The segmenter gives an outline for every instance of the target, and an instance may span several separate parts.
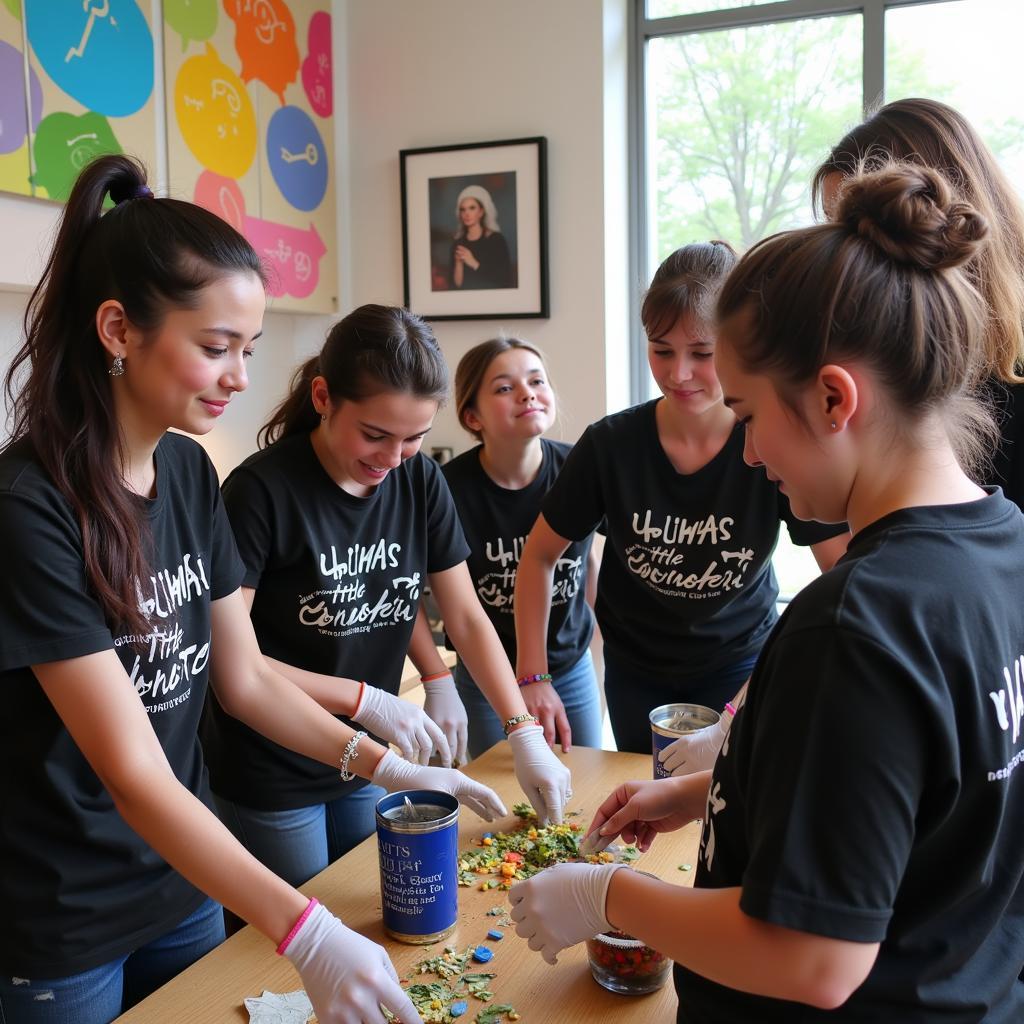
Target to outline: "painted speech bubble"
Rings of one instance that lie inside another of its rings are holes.
[[[25,66],[22,51],[0,40],[0,154],[13,153],[23,145],[27,136],[24,72]],[[29,67],[31,126],[33,131],[38,127],[42,114],[43,100],[40,82],[35,70]]]
[[[256,155],[257,131],[255,111],[243,82],[219,57],[212,45],[207,44],[205,53],[190,58],[181,65],[175,84],[175,113],[183,138],[196,159],[205,167],[227,178],[241,178],[250,168]]]
[[[99,113],[91,112],[78,116],[65,112],[56,112],[41,119],[35,136],[33,149],[36,171],[31,180],[34,185],[45,188],[50,198],[59,201],[66,200],[80,171],[97,156],[104,154],[119,154],[123,151],[107,119]]]
[[[308,55],[303,61],[301,71],[302,84],[314,112],[324,118],[331,116],[333,107],[332,74],[331,19],[327,12],[316,12],[310,21],[308,32]]]
[[[299,107],[285,106],[275,111],[267,126],[266,155],[274,180],[285,199],[298,210],[309,211],[320,205],[326,191],[328,175],[328,159],[322,137],[310,116]]]
[[[218,20],[217,0],[164,0],[164,22],[180,36],[183,53],[191,41],[202,42],[211,38],[216,31]]]
[[[244,233],[267,264],[269,271],[267,292],[276,297],[286,294],[299,298],[308,297],[315,289],[319,281],[319,262],[327,250],[314,225],[305,230],[246,216]]]
[[[76,3],[63,3],[59,14],[55,14],[53,0],[24,0],[29,43],[44,69],[57,86],[86,108],[109,117],[132,115],[144,105],[152,93],[154,81],[154,46],[148,23],[134,0],[80,0]]]
[[[235,49],[241,61],[243,81],[261,80],[278,97],[281,104],[285,103],[284,93],[287,85],[296,80],[300,60],[296,38],[294,19],[286,3],[281,0],[224,0],[225,13],[236,22]]]
[[[237,182],[232,179],[216,174],[211,171],[204,171],[198,178],[194,193],[194,202],[198,205],[222,218],[237,230],[244,233],[246,216],[244,196]]]

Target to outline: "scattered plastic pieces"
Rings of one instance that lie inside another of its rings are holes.
[[[682,864],[678,866],[678,870],[683,871],[689,871],[693,868],[691,864]]]
[[[492,929],[487,932],[487,938],[495,941],[499,941],[503,939],[504,933],[496,929]]]
[[[468,1006],[467,1000],[459,1000],[452,1003],[449,1011],[452,1017],[458,1017],[466,1013]]]
[[[492,950],[486,946],[480,945],[473,950],[472,957],[474,961],[481,963],[487,963],[492,959],[494,954]]]

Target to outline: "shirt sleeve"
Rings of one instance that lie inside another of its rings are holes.
[[[751,783],[746,804],[749,856],[742,883],[741,908],[750,916],[797,930],[857,942],[883,940],[913,844],[917,814],[928,771],[929,739],[922,689],[903,666],[872,638],[836,628],[817,628],[779,638],[752,679],[748,702],[735,723],[740,727],[731,756],[749,757],[749,764],[736,766]],[[748,744],[742,732],[754,729]]]
[[[272,503],[265,485],[255,474],[244,468],[239,468],[231,473],[223,486],[223,504],[237,551],[245,568],[239,585],[256,589],[259,585],[270,555],[275,536],[275,525]]]
[[[86,573],[78,524],[69,505],[48,502],[43,498],[8,492],[0,494],[0,534],[4,539],[4,565],[0,578],[0,671],[82,656],[113,648],[113,640],[102,609],[93,596]]]
[[[571,541],[581,540],[588,536],[604,522],[605,502],[598,470],[598,445],[595,435],[595,427],[590,426],[569,453],[555,481],[545,496],[541,510],[548,524],[555,533]]]
[[[214,581],[211,590],[211,600],[217,600],[232,593],[241,586],[245,576],[246,570],[238,551],[219,487],[214,486],[214,503],[212,525],[212,540],[214,575]]]
[[[425,476],[425,489],[427,501],[427,572],[432,573],[447,570],[468,559],[471,552],[465,537],[448,484],[437,463],[432,459],[422,456]]]

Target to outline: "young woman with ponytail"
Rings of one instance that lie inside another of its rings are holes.
[[[1006,1024],[1024,1019],[1024,988],[1017,978],[1024,955],[1024,792],[1021,681],[1024,664],[1024,515],[996,487],[978,487],[970,475],[992,441],[995,426],[973,394],[988,365],[985,303],[966,272],[986,241],[988,224],[935,170],[903,164],[848,179],[829,223],[771,237],[755,246],[728,277],[718,301],[719,340],[715,358],[726,401],[746,427],[744,457],[782,487],[800,518],[849,523],[853,538],[838,565],[798,593],[765,645],[720,755],[709,773],[620,786],[599,808],[590,832],[638,841],[641,847],[701,816],[704,824],[694,889],[678,887],[615,866],[559,865],[511,888],[516,929],[546,956],[612,926],[641,938],[675,960],[680,1021],[898,1021]]]
[[[505,812],[494,793],[452,770],[415,768],[335,719],[268,665],[260,652],[240,591],[243,572],[222,505],[215,471],[199,444],[179,432],[204,435],[247,381],[245,362],[262,330],[265,296],[261,261],[247,241],[221,219],[189,203],[152,197],[142,167],[127,157],[107,156],[84,169],[65,208],[52,254],[26,312],[26,339],[6,377],[14,429],[0,456],[0,528],[6,563],[0,578],[0,679],[5,705],[0,721],[0,900],[5,912],[0,944],[0,1019],[21,1024],[106,1024],[223,939],[222,903],[269,937],[296,967],[322,1024],[379,1019],[381,1003],[407,1023],[419,1019],[382,947],[351,930],[251,856],[214,815],[197,731],[208,685],[225,711],[284,746],[391,788],[442,788],[488,815]]]
[[[419,449],[448,390],[448,370],[428,324],[405,309],[365,304],[332,326],[321,351],[296,372],[289,395],[260,432],[264,447],[235,470],[224,484],[225,503],[245,568],[241,586],[262,650],[277,668],[328,710],[391,742],[420,732],[420,740],[406,741],[408,757],[425,761],[437,745],[443,757],[459,753],[456,732],[438,730],[421,710],[396,696],[423,586],[429,581],[449,634],[500,718],[512,747],[518,779],[541,817],[560,821],[569,786],[569,772],[549,750],[520,696],[506,655],[475,594],[466,565],[469,550],[440,467]],[[203,734],[214,789],[224,821],[265,864],[299,884],[374,831],[375,791],[361,780],[343,781],[312,759],[288,752],[212,704]],[[427,710],[452,724],[463,709],[447,673],[438,694],[428,694]]]

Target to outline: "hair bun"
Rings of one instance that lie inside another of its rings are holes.
[[[977,254],[988,232],[987,221],[973,207],[959,199],[946,179],[937,170],[912,164],[894,163],[874,171],[861,173],[847,181],[839,198],[836,219],[856,234],[870,241],[893,260],[931,271],[959,266]]]

